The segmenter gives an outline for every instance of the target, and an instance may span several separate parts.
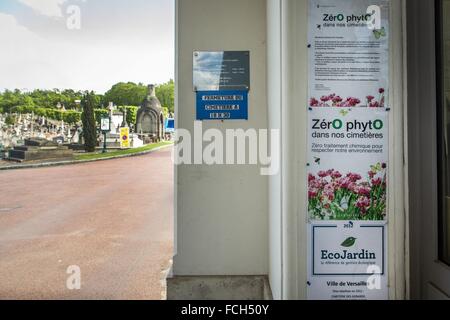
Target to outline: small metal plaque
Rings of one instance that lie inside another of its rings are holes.
[[[207,91],[230,90],[250,90],[250,51],[195,51],[193,57],[193,79],[194,91]]]

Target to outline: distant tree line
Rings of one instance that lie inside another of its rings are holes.
[[[147,96],[147,86],[141,83],[137,84],[131,82],[125,83],[121,82],[116,84],[107,92],[105,94],[102,99],[104,101],[112,102],[116,105],[121,106],[139,106]],[[157,86],[155,91],[156,95],[160,101],[162,106],[167,114],[169,112],[174,112],[174,89],[175,87],[173,79],[168,82]]]
[[[126,83],[122,82],[116,84],[108,91],[103,95],[92,92],[75,91],[70,89],[61,90],[57,89],[49,90],[35,90],[31,92],[23,92],[18,89],[12,91],[6,90],[0,93],[0,113],[31,113],[51,119],[58,120],[63,120],[68,123],[73,123],[80,122],[82,118],[82,107],[80,102],[85,102],[86,96],[89,95],[89,104],[93,108],[97,121],[102,114],[107,114],[107,109],[109,102],[113,102],[121,110],[127,109],[127,123],[135,123],[137,110],[147,95],[147,87],[141,83],[137,84],[130,82]],[[174,83],[172,79],[168,82],[160,85],[156,87],[156,94],[162,105],[166,114],[174,111]],[[65,111],[57,108],[58,104],[65,107]]]

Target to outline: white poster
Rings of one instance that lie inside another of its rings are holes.
[[[309,269],[310,273],[308,283],[308,298],[315,300],[380,300],[387,299],[387,254],[386,249],[387,229],[385,223],[366,221],[331,221],[327,222],[316,222],[309,225],[308,234],[311,241],[311,257]]]
[[[309,86],[310,106],[317,106],[326,107],[330,106],[345,107],[366,106],[374,108],[389,106],[388,96],[389,78],[388,68],[389,64],[389,0],[310,0],[309,19]]]
[[[310,0],[309,38],[310,44],[309,66],[308,173],[308,299],[388,299],[387,278],[387,186],[389,150],[389,71],[388,22],[389,0]]]
[[[370,110],[366,108],[360,108],[346,109],[334,108],[316,108],[309,111],[308,178],[308,195],[309,201],[308,210],[310,220],[324,221],[335,220],[351,220],[384,221],[386,217],[386,196],[388,152],[388,113],[383,110]]]

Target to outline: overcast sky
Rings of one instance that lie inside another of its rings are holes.
[[[23,90],[63,88],[71,88],[77,90],[94,90],[99,93],[105,93],[114,83],[121,82],[163,83],[174,77],[174,0],[0,0],[0,91],[18,88]],[[71,29],[67,28],[67,21],[74,22],[74,5],[80,9],[81,29]]]

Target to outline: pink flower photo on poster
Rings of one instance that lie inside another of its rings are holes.
[[[325,95],[319,98],[311,97],[309,103],[309,107],[343,107],[347,108],[356,107],[381,108],[385,108],[385,89],[381,87],[378,91],[378,97],[371,95],[366,96],[363,100],[355,97],[348,97],[344,99],[340,96],[334,93],[329,95]]]
[[[310,173],[308,177],[308,207],[310,219],[315,220],[355,220],[378,221],[386,220],[386,173],[387,165],[384,163],[378,163],[372,166],[371,165],[366,177],[363,177],[359,174],[351,172],[344,174],[333,169],[325,171],[320,171],[315,175]]]

